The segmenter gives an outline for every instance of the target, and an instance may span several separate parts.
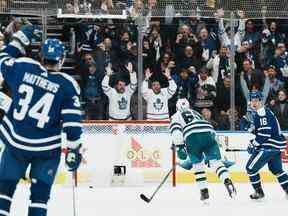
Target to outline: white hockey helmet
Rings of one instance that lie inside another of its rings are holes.
[[[179,110],[180,112],[187,111],[190,107],[190,105],[187,99],[185,98],[180,98],[182,99],[178,99],[176,105],[177,112]]]

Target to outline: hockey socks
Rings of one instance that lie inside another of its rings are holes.
[[[286,193],[287,195],[288,193],[288,176],[286,172],[283,172],[277,175],[276,176],[278,180],[279,183],[283,189]]]
[[[0,216],[5,216],[9,215],[10,208],[12,200],[12,198],[6,195],[4,195],[0,194]]]
[[[0,184],[0,216],[5,216],[9,215],[11,203],[12,203],[12,198],[14,194],[16,188],[17,182],[15,181],[1,181]]]
[[[202,163],[198,163],[194,165],[195,173],[194,171],[195,179],[196,183],[200,190],[207,188],[207,179],[205,170],[205,166],[204,163],[200,162]]]
[[[29,207],[28,214],[28,216],[46,216],[47,214],[47,205],[42,203],[31,203]]]
[[[257,171],[257,173],[248,173],[249,178],[252,185],[252,186],[255,190],[256,191],[257,189],[262,187],[261,182],[260,175]]]

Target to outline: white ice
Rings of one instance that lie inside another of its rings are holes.
[[[247,184],[236,184],[238,194],[236,200],[231,200],[222,184],[210,184],[210,206],[204,205],[199,200],[199,191],[194,184],[187,184],[179,185],[175,188],[164,186],[149,204],[142,201],[139,196],[142,192],[149,197],[157,185],[156,183],[145,187],[133,187],[89,188],[85,186],[81,186],[77,188],[77,216],[161,216],[209,216],[253,216],[259,215],[266,216],[287,215],[288,206],[288,202],[278,184],[265,184],[264,188],[266,195],[266,199],[262,202],[253,202],[247,198],[252,191],[251,186]],[[55,186],[53,190],[52,197],[48,207],[48,216],[73,216],[72,205],[72,188],[60,186]],[[26,216],[29,196],[29,189],[27,185],[19,185],[15,196],[15,200],[12,206],[11,216]]]

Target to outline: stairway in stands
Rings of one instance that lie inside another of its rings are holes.
[[[55,38],[59,39],[64,43],[66,50],[66,55],[65,62],[62,68],[62,72],[66,73],[72,76],[77,80],[79,81],[80,79],[79,75],[76,75],[75,72],[74,68],[75,62],[74,55],[70,52],[71,50],[71,39],[69,35],[70,28],[66,26],[70,26],[66,19],[65,21],[65,26],[64,24],[64,20],[58,19],[55,17],[48,17],[47,20],[47,38]],[[16,16],[26,18],[32,23],[38,25],[42,28],[42,19],[41,17],[33,16],[21,15],[23,16]],[[39,57],[41,43],[39,42],[34,42],[31,47],[32,57],[37,58]]]

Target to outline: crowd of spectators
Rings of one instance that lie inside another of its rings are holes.
[[[288,130],[288,99],[287,95],[288,85],[288,53],[286,48],[288,40],[288,26],[284,21],[260,19],[254,20],[245,18],[245,12],[237,11],[237,22],[234,28],[230,28],[230,21],[224,20],[224,10],[219,9],[214,18],[204,19],[198,17],[174,18],[170,20],[157,18],[149,18],[149,25],[144,27],[143,49],[142,53],[138,53],[138,34],[137,27],[133,21],[124,20],[80,20],[69,25],[65,34],[65,26],[63,36],[71,40],[71,28],[74,32],[75,44],[69,44],[77,48],[71,52],[76,63],[73,68],[79,79],[80,86],[82,90],[82,101],[86,120],[105,120],[112,119],[121,120],[138,119],[138,101],[143,103],[144,119],[153,120],[165,120],[176,111],[175,105],[178,98],[187,98],[194,109],[198,111],[219,130],[230,130],[231,120],[235,120],[236,130],[245,130],[251,118],[251,113],[249,109],[249,92],[257,90],[262,92],[264,103],[271,108],[279,120],[280,125],[283,130]],[[1,32],[0,43],[10,37],[18,28],[18,24],[27,20],[16,19]],[[230,104],[231,88],[231,67],[235,68],[235,100],[236,110],[231,110]],[[143,55],[143,80],[139,80],[138,63],[138,55]],[[231,62],[231,45],[234,41],[235,50],[234,63]],[[132,9],[137,2],[131,4]],[[153,0],[148,3],[153,6]],[[110,1],[101,1],[106,3]]]
[[[238,21],[234,29],[230,28],[230,23],[223,20],[224,10],[218,10],[214,19],[202,19],[191,17],[174,19],[171,23],[158,19],[151,19],[143,40],[143,74],[144,80],[138,80],[138,85],[142,85],[148,80],[147,86],[154,91],[154,87],[162,89],[162,96],[174,84],[178,87],[172,95],[168,95],[168,104],[156,97],[154,101],[150,101],[143,95],[144,110],[145,118],[150,119],[151,115],[150,110],[147,117],[147,105],[156,107],[167,106],[170,115],[175,112],[175,104],[178,98],[187,97],[193,108],[198,111],[219,130],[229,130],[233,114],[234,115],[236,130],[246,129],[246,122],[252,116],[249,116],[248,95],[250,91],[258,90],[262,92],[264,101],[274,112],[279,119],[280,124],[283,129],[288,129],[287,111],[288,107],[287,97],[288,77],[288,53],[286,49],[288,35],[286,31],[287,26],[277,20],[256,20],[246,19],[244,11],[238,11],[237,17]],[[126,86],[130,85],[130,76],[126,66],[131,64],[136,73],[138,68],[137,31],[136,25],[114,21],[107,24],[81,22],[75,29],[78,50],[75,54],[78,64],[76,68],[81,78],[81,86],[83,94],[83,100],[87,119],[109,119],[109,101],[103,91],[102,81],[108,66],[114,71],[109,80],[109,86],[117,88],[119,81],[124,82]],[[231,65],[230,57],[232,40],[236,48],[235,58],[235,98],[236,108],[234,112],[230,109]],[[137,119],[137,101],[139,100],[137,90],[131,96],[130,114],[132,119]],[[235,36],[233,41],[231,35]]]

